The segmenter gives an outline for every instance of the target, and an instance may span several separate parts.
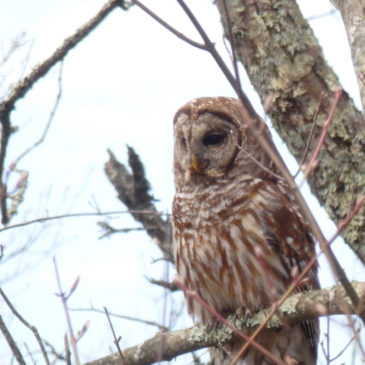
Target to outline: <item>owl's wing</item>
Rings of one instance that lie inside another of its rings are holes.
[[[315,254],[315,244],[314,239],[306,223],[300,213],[288,189],[285,185],[271,184],[267,182],[262,182],[261,187],[257,191],[265,200],[265,206],[260,206],[260,199],[257,199],[256,211],[260,220],[264,235],[267,243],[279,259],[289,276],[288,285],[295,275],[301,273],[311,259]],[[308,320],[301,323],[304,332],[310,343],[313,354],[316,358],[317,352],[318,335],[319,329],[318,320]],[[308,276],[302,285],[298,286],[297,291],[307,291],[320,288],[317,276],[317,264],[308,272]]]

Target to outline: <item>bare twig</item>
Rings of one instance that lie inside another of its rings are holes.
[[[340,352],[339,350],[339,353],[332,358],[331,359],[329,358],[329,363],[334,361],[338,359],[346,350],[355,339],[357,335],[356,333],[348,342]],[[358,333],[359,331],[360,330],[355,331]],[[328,356],[329,357],[329,353]]]
[[[62,78],[63,64],[63,60],[61,60],[60,65],[58,79],[58,92],[54,105],[50,114],[46,125],[41,137],[33,145],[29,147],[17,157],[13,164],[16,165],[18,164],[20,160],[37,147],[43,142],[47,135],[49,129],[53,120],[59,104],[62,96]]]
[[[29,347],[26,342],[24,342],[24,346],[27,352],[27,354],[33,365],[36,365],[37,363],[33,356],[33,355]]]
[[[70,295],[66,296],[65,292],[63,292],[58,269],[57,263],[55,257],[53,259],[55,271],[56,278],[59,292],[57,295],[61,298],[61,300],[65,315],[67,324],[67,326],[70,338],[71,346],[73,353],[76,365],[80,365],[80,363],[77,346],[77,340],[75,336],[74,335],[73,328],[71,323],[71,319],[69,313],[67,305],[67,300],[69,296]],[[72,292],[72,288],[71,290],[70,294]],[[75,287],[75,285],[72,286]]]
[[[25,45],[25,40],[24,42],[25,37],[25,33],[23,32],[18,35],[12,39],[9,47],[6,52],[1,55],[0,62],[0,66],[3,66],[11,57],[17,50]]]
[[[338,104],[340,98],[342,94],[342,90],[338,87],[337,87],[335,92],[335,96],[332,104],[326,121],[323,125],[321,134],[319,138],[315,149],[311,158],[303,172],[303,178],[302,182],[298,184],[299,188],[301,187],[304,181],[313,170],[317,166],[319,162],[318,157],[322,146],[325,140],[330,124],[333,119],[334,113]]]
[[[170,282],[163,280],[157,280],[152,278],[148,278],[147,276],[147,280],[151,283],[155,285],[157,285],[167,289],[171,292],[173,292],[179,290],[179,289],[175,283],[174,282]]]
[[[0,294],[13,314],[29,329],[31,330],[39,345],[44,359],[46,364],[50,365],[50,363],[42,340],[40,336],[36,327],[32,325],[23,318],[15,308],[10,301],[2,289],[0,287]]]
[[[59,353],[56,349],[51,343],[44,339],[43,340],[43,341],[45,345],[48,349],[48,353],[52,354],[55,358],[52,362],[53,365],[55,362],[55,360],[62,360],[66,362],[66,357],[62,354],[64,353]]]
[[[332,237],[328,242],[330,244],[340,235],[343,230],[350,222],[353,218],[359,211],[362,205],[365,201],[365,196],[360,196],[362,197],[359,197],[354,206],[352,210],[343,221],[338,224],[335,234]]]
[[[203,50],[207,50],[205,46],[204,45],[194,41],[178,31],[173,27],[161,18],[155,13],[150,9],[137,0],[131,0],[133,3],[139,7],[155,20],[165,28],[176,36],[192,46]]]
[[[190,9],[183,0],[177,0],[177,1],[184,11],[196,29],[199,33],[203,40],[207,49],[214,59],[218,66],[225,76],[235,91],[246,108],[247,112],[251,118],[256,118],[256,113],[252,105],[246,95],[242,90],[238,81],[233,74],[232,74],[212,42],[211,41],[203,28]]]
[[[68,52],[74,48],[100,24],[113,10],[121,5],[124,2],[120,0],[110,0],[104,5],[98,13],[82,26],[73,34],[64,40],[63,44],[55,50],[55,52],[48,58],[38,65],[33,68],[29,75],[17,83],[9,95],[1,104],[0,111],[7,111],[9,113],[13,108],[16,101],[23,97],[39,79],[45,75],[55,64],[64,59]]]
[[[231,52],[230,52],[232,60],[232,65],[234,69],[234,73],[237,87],[238,90],[242,90],[241,82],[239,72],[237,58],[236,53],[234,47],[234,41],[232,27],[232,23],[230,19],[229,14],[227,7],[226,1],[223,1],[224,18],[226,19],[228,32],[229,41],[231,49]]]
[[[65,354],[66,361],[66,365],[72,365],[71,358],[71,354],[69,346],[68,338],[66,333],[65,332],[64,338]]]
[[[123,234],[136,231],[143,231],[146,229],[142,227],[121,228],[117,228],[113,227],[107,222],[99,222],[97,223],[105,232],[98,238],[101,239],[102,239],[116,233],[123,233]]]
[[[4,336],[16,360],[18,361],[19,365],[26,365],[26,364],[20,351],[16,343],[4,322],[1,315],[0,316],[0,329]]]
[[[120,336],[117,338],[111,321],[109,315],[108,311],[106,307],[104,307],[104,310],[108,320],[111,330],[113,335],[114,341],[113,341],[116,346],[121,360],[123,365],[126,365],[126,362],[120,347],[119,344],[121,337]]]
[[[318,106],[315,113],[312,124],[311,129],[309,135],[307,139],[306,146],[303,155],[299,164],[299,167],[297,171],[293,176],[294,179],[297,179],[296,178],[299,173],[300,172],[305,160],[306,160],[309,150],[310,146],[313,136],[315,128],[317,124],[317,119],[319,110],[321,105],[322,96],[322,94],[318,103]]]
[[[124,315],[113,313],[112,313],[108,311],[109,316],[122,319],[140,323],[149,325],[157,327],[160,331],[161,329],[167,332],[168,328],[164,326],[153,321],[151,321],[139,318]],[[87,312],[93,312],[103,314],[105,314],[105,310],[101,310],[96,308],[69,308],[70,311]]]
[[[103,216],[123,214],[133,214],[163,216],[169,216],[169,214],[155,211],[139,210],[126,210],[124,211],[120,211],[98,212],[84,212],[76,213],[64,214],[53,216],[43,217],[37,218],[27,221],[16,224],[11,225],[0,228],[0,232],[30,225],[37,223],[44,223],[48,221],[69,218],[82,217]]]

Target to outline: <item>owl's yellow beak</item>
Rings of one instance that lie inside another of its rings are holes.
[[[195,171],[199,171],[199,163],[197,157],[194,155],[192,155],[191,162],[191,164],[193,168]]]

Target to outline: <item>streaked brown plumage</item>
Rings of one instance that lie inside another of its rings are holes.
[[[238,308],[251,312],[271,305],[288,287],[295,272],[300,272],[314,254],[314,242],[309,230],[297,208],[292,195],[273,162],[257,141],[252,130],[242,117],[240,101],[230,98],[217,97],[195,99],[179,109],[174,118],[174,170],[176,193],[173,204],[173,231],[176,265],[179,278],[188,288],[194,290],[212,307],[223,314],[235,313]],[[283,361],[298,361],[292,363],[310,365],[315,363],[317,349],[318,321],[307,321],[303,323],[276,330],[266,330],[256,339]],[[211,321],[211,316],[198,304],[188,297],[187,302],[189,313],[205,322]],[[251,347],[240,364],[271,364],[263,355]],[[309,273],[308,282],[297,290],[306,290],[319,287],[315,266]],[[228,364],[230,360],[228,355],[215,351],[214,364]],[[233,356],[241,344],[236,344],[229,348]],[[269,132],[265,128],[264,135],[272,144]]]

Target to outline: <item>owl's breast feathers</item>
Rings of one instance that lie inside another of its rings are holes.
[[[176,264],[180,279],[191,289],[197,291],[200,296],[218,311],[231,312],[242,306],[251,311],[269,306],[280,297],[290,283],[294,272],[301,272],[314,253],[313,241],[296,210],[292,206],[292,201],[283,187],[257,179],[245,180],[240,183],[228,184],[225,188],[211,193],[203,192],[176,194],[173,207],[173,224]],[[205,320],[209,317],[196,303],[189,301],[189,311]],[[310,273],[311,279],[308,287],[316,287],[316,267]]]

